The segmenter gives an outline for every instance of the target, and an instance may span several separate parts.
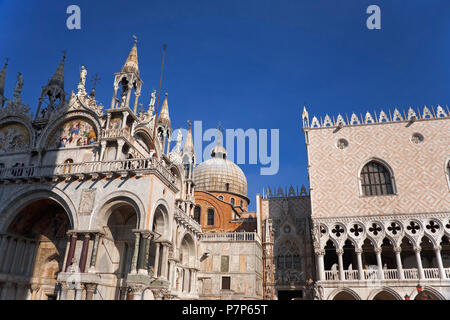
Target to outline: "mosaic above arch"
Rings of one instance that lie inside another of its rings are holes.
[[[75,147],[86,146],[94,144],[97,140],[97,135],[93,126],[89,123],[85,121],[80,119],[67,121],[53,133],[50,138],[48,144],[48,148],[58,148]]]
[[[26,150],[30,144],[30,136],[29,132],[25,126],[21,124],[17,123],[10,123],[0,128],[0,152],[4,153],[13,152],[17,152]]]

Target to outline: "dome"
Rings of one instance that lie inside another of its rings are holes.
[[[212,157],[198,165],[194,170],[194,175],[195,191],[222,192],[229,192],[237,194],[247,198],[247,181],[245,175],[239,166],[232,162],[226,159],[226,150],[222,146],[218,145],[211,152]]]

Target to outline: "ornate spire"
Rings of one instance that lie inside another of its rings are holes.
[[[167,99],[168,93],[166,92],[165,96],[158,119],[158,123],[160,123],[170,125],[170,120],[168,102],[168,97]]]
[[[134,36],[135,40],[134,39],[134,44],[124,65],[122,68],[121,72],[126,73],[134,72],[135,73],[139,76],[138,60],[137,51],[137,37]]]
[[[46,86],[42,87],[41,95],[39,99],[39,102],[35,117],[35,120],[43,121],[48,119],[51,113],[57,111],[63,104],[65,100],[66,94],[64,91],[64,79],[65,63],[66,53],[67,52],[63,51],[63,58],[54,74]]]
[[[64,52],[63,58],[54,74],[50,80],[48,84],[48,86],[57,86],[64,90],[64,80],[65,64],[66,52]]]
[[[6,75],[6,71],[8,63],[8,57],[7,59],[6,57],[4,66],[0,72],[0,104],[1,108],[6,100],[6,99],[4,96],[4,92]]]
[[[186,138],[185,143],[183,149],[183,153],[185,154],[187,153],[194,154],[194,147],[192,134],[191,127],[191,122],[190,120],[188,121],[189,125],[189,129]]]

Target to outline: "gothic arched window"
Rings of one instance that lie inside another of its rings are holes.
[[[278,253],[276,262],[277,266],[277,269],[294,269],[299,270],[301,269],[300,256],[298,248],[292,241],[288,241],[280,246]]]
[[[200,223],[201,215],[201,207],[199,206],[195,206],[194,211],[194,220],[199,223]]]
[[[235,199],[233,198],[231,198],[230,201],[233,206],[235,205]]]
[[[214,210],[212,209],[208,209],[207,216],[207,224],[211,226],[215,224]]]
[[[360,175],[362,194],[365,196],[373,196],[394,194],[393,181],[390,173],[386,166],[381,163],[377,161],[369,161],[363,168]]]

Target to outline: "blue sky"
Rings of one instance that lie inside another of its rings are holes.
[[[0,59],[10,57],[5,94],[11,98],[18,70],[24,75],[23,100],[32,107],[36,107],[41,88],[53,74],[61,58],[63,50],[67,50],[65,89],[69,93],[76,88],[79,78],[79,68],[83,63],[87,66],[89,80],[97,73],[102,80],[96,88],[96,98],[107,107],[111,100],[114,72],[119,72],[132,45],[132,34],[139,37],[138,51],[140,70],[144,85],[140,102],[147,106],[152,89],[158,87],[162,45],[168,44],[163,90],[169,92],[169,105],[173,129],[187,125],[187,120],[203,120],[203,128],[214,128],[220,120],[224,128],[280,129],[280,170],[276,176],[260,176],[260,165],[241,165],[248,178],[248,193],[254,210],[255,196],[266,186],[307,185],[306,153],[301,125],[301,108],[306,102],[310,115],[318,115],[373,111],[387,108],[447,104],[450,100],[450,0],[391,0],[387,1],[375,0],[286,0],[172,1],[61,1],[30,1],[0,0]],[[71,31],[66,28],[66,7],[72,4],[79,5],[82,13],[81,30]],[[365,9],[373,3],[381,7],[381,30],[367,30]]]

